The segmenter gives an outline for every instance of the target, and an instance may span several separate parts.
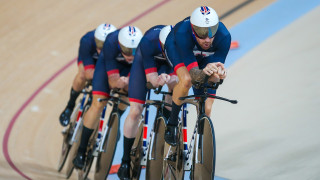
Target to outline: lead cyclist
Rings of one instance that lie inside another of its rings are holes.
[[[223,23],[219,21],[219,18],[215,10],[207,6],[203,6],[196,8],[190,16],[179,22],[169,34],[165,43],[165,52],[168,59],[172,64],[179,79],[178,84],[174,87],[172,99],[172,109],[165,133],[165,141],[175,147],[178,141],[177,137],[178,131],[178,116],[183,102],[178,98],[180,97],[187,96],[189,90],[194,83],[204,81],[206,75],[210,76],[209,81],[217,82],[221,79],[225,79],[227,75],[226,70],[224,66],[225,60],[229,51],[231,42],[231,36],[228,30]],[[210,117],[212,105],[215,99],[210,98],[206,100],[205,107],[206,115]],[[193,88],[195,95],[203,94],[203,90]],[[209,90],[208,93],[214,95],[216,94],[216,90]]]

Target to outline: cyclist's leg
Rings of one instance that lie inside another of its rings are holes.
[[[62,126],[66,126],[69,124],[70,118],[71,115],[75,105],[75,102],[81,91],[84,88],[86,80],[85,77],[85,72],[84,68],[83,63],[79,63],[78,66],[78,72],[74,79],[70,94],[70,96],[66,107],[59,117],[60,122]]]
[[[109,90],[107,78],[105,74],[105,66],[103,65],[104,61],[98,61],[97,63],[97,67],[95,71],[92,84],[93,86],[92,95],[93,93],[93,98],[92,103],[89,109],[84,115],[84,122],[83,131],[81,136],[81,140],[77,155],[73,162],[76,168],[82,168],[84,164],[85,160],[85,155],[88,143],[88,142],[93,131],[99,121],[99,118],[104,106],[106,105],[106,102],[98,102],[97,98],[105,98],[109,97],[109,94],[110,90]]]
[[[138,129],[139,120],[141,116],[143,109],[142,105],[145,101],[147,91],[145,87],[146,82],[146,78],[143,67],[142,60],[141,58],[136,58],[132,66],[130,74],[129,85],[128,89],[129,95],[130,106],[130,110],[124,124],[124,148],[122,160],[121,165],[118,172],[118,175],[120,179],[126,178],[130,178],[130,162],[131,160],[130,155],[131,149],[134,143],[135,137],[137,133]],[[137,83],[141,86],[136,86]]]
[[[179,80],[178,84],[174,87],[173,91],[172,102],[172,109],[170,117],[168,121],[167,127],[165,133],[165,141],[169,144],[174,146],[176,145],[178,141],[177,137],[178,131],[177,124],[178,126],[178,117],[181,109],[182,103],[182,101],[178,99],[180,98],[179,97],[187,96],[190,88],[192,84],[191,83],[191,78],[187,68],[184,65],[176,70]]]
[[[170,75],[170,79],[168,83],[167,84],[168,88],[168,92],[172,92],[174,87],[177,85],[178,79],[177,74],[173,72],[173,69],[166,64],[162,64],[158,70],[158,74],[165,73]],[[164,111],[163,114],[167,121],[169,119],[171,112],[172,108],[167,106],[164,106],[166,107],[162,110]],[[170,95],[166,95],[165,98],[165,102],[169,104],[172,104],[172,96]]]

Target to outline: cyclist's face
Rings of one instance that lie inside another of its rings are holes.
[[[122,54],[123,56],[128,63],[132,63],[134,59],[134,56],[132,55],[128,56],[123,53]]]
[[[211,38],[207,37],[205,39],[201,39],[197,37],[196,38],[196,39],[198,43],[201,47],[202,49],[207,50],[209,49],[214,39],[214,37]]]

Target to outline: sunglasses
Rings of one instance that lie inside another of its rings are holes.
[[[134,57],[136,50],[136,48],[128,48],[124,46],[119,43],[119,44],[121,51],[124,55],[129,56],[133,55]]]
[[[211,39],[212,38],[215,36],[216,32],[217,32],[218,26],[204,27],[199,27],[192,24],[191,23],[192,30],[195,36],[200,39],[206,39],[207,37]]]

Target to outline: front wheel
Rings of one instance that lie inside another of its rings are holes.
[[[198,124],[197,133],[195,139],[195,144],[193,152],[193,165],[191,171],[191,179],[196,179],[196,180],[200,179],[206,180],[210,179],[214,179],[215,172],[216,152],[215,136],[214,129],[213,125],[211,121],[208,117],[204,117],[202,118],[201,118]]]
[[[160,117],[156,119],[154,129],[154,135],[153,133],[151,139],[151,144],[149,145],[147,157],[146,175],[146,179],[151,179],[149,180],[157,179],[161,179],[162,177],[162,171],[159,170],[162,169],[163,165],[163,160],[164,146],[165,142],[164,140],[165,124],[165,120],[162,118],[164,117]]]
[[[107,179],[112,163],[114,156],[118,140],[120,138],[119,132],[118,134],[119,128],[119,114],[117,113],[112,113],[110,116],[107,127],[108,127],[106,137],[104,142],[103,147],[104,152],[99,153],[99,154],[97,158],[95,174],[94,175],[94,179],[101,180],[103,179]]]
[[[184,179],[184,166],[183,147],[183,140],[182,138],[183,136],[181,132],[181,125],[179,125],[179,142],[176,146],[172,146],[166,143],[165,143],[164,147],[163,162],[163,179],[166,180],[180,180]]]

